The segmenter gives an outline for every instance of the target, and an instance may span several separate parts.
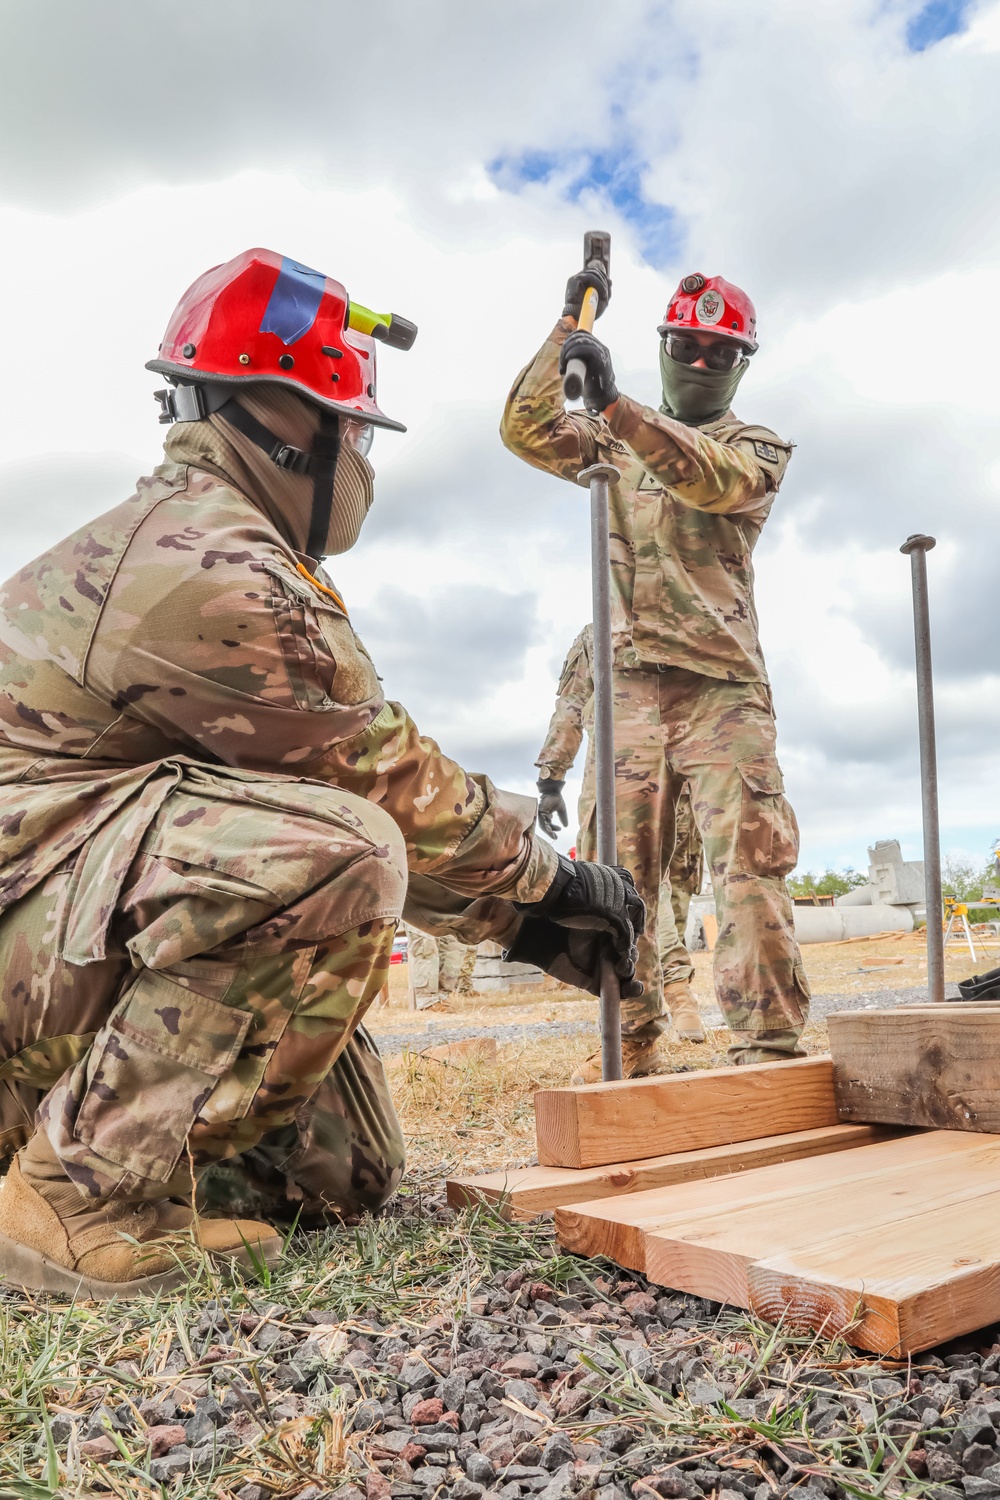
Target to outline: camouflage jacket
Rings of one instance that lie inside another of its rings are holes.
[[[509,449],[535,466],[574,482],[582,469],[598,461],[614,463],[623,477],[611,490],[611,558],[615,660],[617,666],[672,665],[713,677],[737,681],[767,681],[753,596],[752,552],[784,473],[792,447],[766,428],[744,424],[731,413],[703,428],[691,428],[622,395],[610,419],[564,408],[558,361],[562,342],[576,324],[563,318],[535,358],[517,378],[507,402],[500,432]]]
[[[139,484],[135,495],[55,546],[0,587],[0,910],[11,904],[87,843],[87,863],[105,888],[121,882],[147,827],[186,766],[211,761],[235,778],[323,781],[377,802],[394,818],[406,838],[409,867],[425,881],[425,893],[445,889],[456,906],[506,907],[494,898],[539,899],[551,882],[556,857],[545,841],[534,839],[534,801],[498,790],[483,776],[469,774],[422,736],[401,705],[384,701],[376,673],[335,587],[315,574],[246,495],[190,463],[167,462]],[[77,934],[77,962],[102,954],[101,933]]]
[[[563,780],[576,759],[585,731],[590,732],[593,724],[593,701],[594,691],[592,662],[593,644],[593,626],[588,623],[572,643],[563,665],[558,683],[556,703],[545,740],[535,764],[539,769],[539,777]]]

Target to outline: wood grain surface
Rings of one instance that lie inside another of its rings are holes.
[[[824,1127],[838,1123],[831,1059],[827,1056],[737,1068],[727,1068],[540,1091],[535,1096],[536,1129],[539,1163],[549,1166],[589,1168],[679,1152],[694,1151],[768,1136]]]
[[[535,1166],[476,1176],[458,1176],[447,1181],[448,1203],[458,1209],[478,1202],[501,1206],[504,1216],[526,1221],[556,1207],[634,1193],[656,1187],[731,1174],[769,1164],[831,1153],[889,1138],[896,1133],[886,1127],[840,1124],[732,1144],[585,1169]]]
[[[1000,1005],[949,1003],[884,1011],[837,1012],[828,1017],[835,1094],[839,1117],[846,1121],[918,1126],[985,1133],[1000,1133]]]

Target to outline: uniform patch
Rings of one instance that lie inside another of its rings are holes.
[[[779,461],[779,455],[775,446],[767,442],[758,440],[754,440],[753,444],[755,452],[759,458],[767,462],[776,463]]]

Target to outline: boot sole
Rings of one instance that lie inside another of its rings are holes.
[[[109,1282],[78,1273],[60,1265],[41,1253],[0,1234],[0,1277],[9,1284],[25,1290],[48,1292],[103,1301],[114,1299],[126,1300],[171,1289],[183,1284],[188,1278],[182,1267],[124,1282]],[[231,1253],[206,1252],[213,1265],[224,1266],[235,1263],[253,1269],[254,1257],[245,1247]],[[274,1247],[257,1245],[252,1248],[259,1264],[261,1259],[270,1267],[281,1257],[283,1244],[279,1237]]]

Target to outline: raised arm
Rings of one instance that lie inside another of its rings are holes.
[[[601,419],[582,410],[566,411],[558,365],[561,346],[576,324],[572,318],[562,317],[535,357],[518,376],[507,399],[500,428],[503,441],[510,451],[538,468],[575,482],[580,471],[596,460],[599,434],[606,429]]]
[[[622,395],[606,414],[612,434],[621,440],[648,472],[674,492],[681,503],[709,513],[753,516],[763,521],[781,481],[792,449],[767,429],[744,426],[735,422],[721,440]]]

